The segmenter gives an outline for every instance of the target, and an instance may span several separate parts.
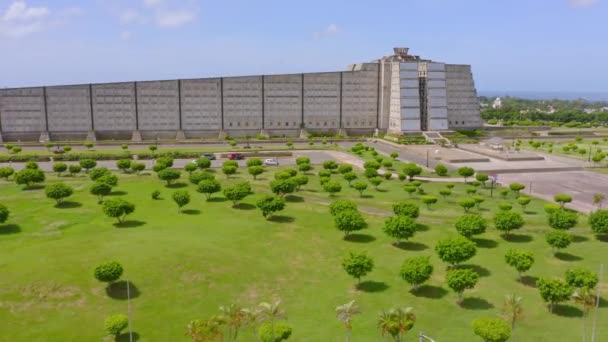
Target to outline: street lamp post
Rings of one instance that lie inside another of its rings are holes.
[[[419,335],[419,342],[425,342],[425,340],[427,341],[434,342],[436,341],[431,338],[423,334],[423,332],[420,332]]]
[[[428,169],[429,165],[429,150],[427,147],[426,152],[426,166]]]

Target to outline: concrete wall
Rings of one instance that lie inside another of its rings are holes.
[[[133,82],[128,83],[119,83],[97,84],[91,86],[93,97],[93,109],[94,117],[93,122],[94,130],[103,136],[107,133],[111,134],[113,132],[130,132],[136,129],[135,94],[135,86]]]
[[[340,95],[341,73],[317,73],[305,74],[304,81],[304,124],[306,129],[315,130],[326,130],[335,131],[339,129],[340,109]]]
[[[271,131],[271,135],[278,135],[289,134],[292,132],[279,132],[279,131],[300,129],[302,122],[302,84],[303,78],[302,74],[297,74],[293,75],[276,75],[264,77],[264,129]]]
[[[448,121],[450,129],[469,128],[476,128],[482,126],[479,102],[476,91],[471,71],[470,65],[454,65],[446,64],[446,85],[448,105]]]
[[[58,86],[46,88],[47,102],[48,128],[48,132],[86,132],[92,129],[90,93],[89,95],[89,85],[77,85],[73,86]]]
[[[139,130],[144,131],[175,131],[179,130],[179,111],[178,82],[174,80],[172,81],[159,81],[137,82],[136,86],[137,96],[138,122]]]
[[[0,113],[2,133],[6,135],[13,133],[22,133],[33,132],[38,133],[46,130],[45,116],[44,91],[41,86],[36,88],[4,89],[0,91]]]
[[[342,126],[346,128],[355,129],[375,129],[378,125],[378,108],[379,104],[378,93],[378,64],[365,63],[353,66],[354,71],[343,73],[342,90]]]
[[[222,125],[221,118],[221,79],[217,78],[213,79],[199,79],[181,80],[181,92],[182,128],[186,133],[186,137],[205,137],[210,136],[202,131],[216,131],[210,134],[217,136],[216,132],[220,130]]]
[[[223,82],[224,110],[224,128],[227,130],[262,130],[262,76],[251,76],[249,77],[236,77],[224,78]]]
[[[428,113],[427,124],[428,130],[432,131],[439,130],[448,130],[448,115],[447,102],[446,81],[445,64],[441,63],[427,63],[427,107]]]
[[[390,84],[390,88],[388,96],[389,100],[388,99],[389,105],[388,111],[389,121],[389,125],[388,132],[398,134],[402,132],[401,111],[401,105],[400,76],[400,64],[394,62],[390,64],[390,76],[386,82]]]
[[[421,127],[421,109],[420,96],[419,73],[420,63],[416,62],[408,62],[406,63],[401,63],[399,76],[400,82],[400,97],[401,131],[420,131]]]

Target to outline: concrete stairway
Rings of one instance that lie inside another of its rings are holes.
[[[453,147],[453,146],[449,140],[441,135],[442,134],[438,132],[434,132],[428,131],[426,132],[422,132],[423,136],[427,139],[425,140],[432,142],[433,144],[445,147]]]

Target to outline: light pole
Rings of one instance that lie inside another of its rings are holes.
[[[429,165],[429,150],[427,147],[426,152],[426,166],[428,169]]]
[[[426,340],[431,342],[435,342],[436,341],[431,338],[423,334],[423,332],[420,332],[419,335],[419,342],[424,342]]]

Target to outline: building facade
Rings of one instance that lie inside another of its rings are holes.
[[[359,135],[389,132],[395,134],[424,131],[440,131],[481,126],[479,106],[470,66],[439,63],[409,55],[406,48],[395,48],[395,54],[372,62],[349,65],[346,71],[296,74],[113,83],[0,89],[0,138],[6,141],[89,140],[101,139],[210,138],[228,134],[232,136],[254,136],[260,133],[271,136],[298,136],[308,132]]]

